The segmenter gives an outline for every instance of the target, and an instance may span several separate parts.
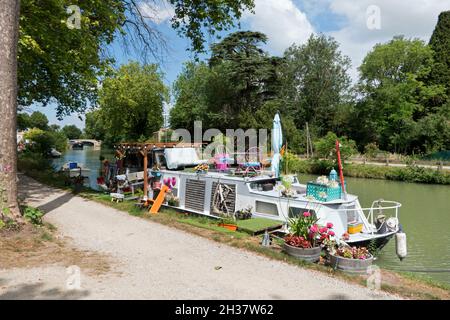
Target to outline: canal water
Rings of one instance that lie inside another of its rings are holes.
[[[373,201],[378,199],[393,200],[402,203],[399,216],[403,228],[407,235],[408,245],[408,257],[401,262],[396,256],[394,239],[383,249],[376,262],[380,267],[394,270],[411,272],[450,285],[450,186],[409,183],[383,180],[352,178],[346,178],[348,192],[359,196],[362,207],[370,207]],[[82,163],[91,170],[90,175],[90,187],[96,188],[96,181],[101,167],[100,156],[104,156],[107,160],[113,160],[113,150],[96,150],[85,146],[85,150],[69,150],[59,159],[54,159],[54,166],[58,169],[65,163],[69,161]],[[308,175],[300,175],[301,184],[316,178],[316,176]]]
[[[383,268],[401,271],[406,271],[444,283],[450,284],[450,186],[421,184],[382,180],[354,178],[346,178],[348,192],[359,196],[360,203],[363,208],[369,208],[374,200],[380,199],[397,201],[403,204],[399,211],[399,219],[407,236],[408,256],[401,262],[395,254],[395,239],[391,240],[378,257],[375,264]],[[306,175],[300,175],[301,184],[316,178],[316,176]]]

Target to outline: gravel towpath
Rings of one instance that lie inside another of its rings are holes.
[[[45,219],[57,227],[59,233],[76,247],[85,250],[103,253],[111,257],[112,264],[111,271],[104,275],[98,276],[89,275],[81,269],[81,288],[77,290],[69,290],[67,285],[69,276],[66,266],[45,266],[36,268],[0,270],[0,298],[7,299],[33,298],[82,299],[395,299],[396,297],[329,277],[321,273],[296,267],[279,261],[275,261],[249,252],[224,245],[175,229],[133,216],[106,206],[42,185],[29,178],[21,176],[20,184],[21,194],[29,203],[42,209],[47,212]]]

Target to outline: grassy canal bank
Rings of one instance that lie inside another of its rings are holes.
[[[395,167],[364,164],[358,164],[344,163],[343,168],[345,177],[350,177],[374,179],[384,179],[396,181],[433,184],[450,185],[450,173],[449,171],[426,168],[415,165],[408,165],[404,167]],[[313,159],[308,160],[300,159],[296,156],[292,155],[288,155],[284,160],[283,166],[289,173],[306,174],[328,175],[332,168],[338,168],[334,161]]]
[[[275,240],[270,248],[260,246],[261,236],[253,236],[247,232],[237,231],[233,232],[218,226],[217,221],[204,217],[182,214],[172,210],[163,210],[160,214],[150,215],[146,210],[142,210],[136,207],[133,201],[117,203],[112,203],[109,196],[89,189],[83,189],[78,195],[128,213],[128,214],[172,227],[234,247],[250,251],[272,259],[278,260],[301,267],[325,273],[332,276],[365,286],[368,279],[364,276],[351,276],[335,270],[323,264],[310,264],[295,259],[283,253],[279,242]],[[385,291],[399,295],[406,298],[423,299],[450,299],[450,288],[445,285],[422,278],[414,274],[402,273],[381,269],[381,289]],[[49,170],[38,169],[28,166],[28,168],[21,168],[26,174],[45,184],[60,188],[68,189],[60,175]]]

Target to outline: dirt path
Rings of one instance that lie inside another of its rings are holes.
[[[44,186],[26,177],[21,177],[21,194],[32,204],[47,212],[45,219],[56,226],[61,234],[82,250],[89,250],[109,255],[114,262],[109,273],[101,276],[90,276],[81,269],[81,290],[67,290],[68,275],[65,266],[48,266],[35,268],[0,270],[0,298],[49,298],[126,299],[390,299],[395,297],[341,281],[314,271],[306,270],[227,246],[118,211],[109,207]]]

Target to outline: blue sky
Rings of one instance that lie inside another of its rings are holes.
[[[263,32],[268,35],[269,41],[266,47],[267,51],[274,55],[282,55],[285,49],[294,43],[303,44],[312,33],[324,33],[334,37],[340,44],[342,52],[350,57],[352,61],[352,67],[348,74],[356,81],[358,75],[357,67],[365,56],[376,43],[385,42],[400,34],[410,37],[420,38],[427,42],[435,25],[440,12],[450,9],[450,0],[298,0],[255,0],[255,14],[246,11],[241,20],[241,30],[251,30]],[[179,37],[175,31],[170,28],[169,20],[173,13],[173,9],[161,0],[151,7],[142,6],[142,12],[152,12],[152,19],[164,36],[169,46],[169,50],[161,67],[164,74],[164,82],[170,86],[177,77],[181,70],[184,62],[192,59],[192,54],[187,51],[189,43],[186,39]],[[50,123],[59,125],[74,124],[83,129],[84,121],[79,119],[77,114],[67,117],[62,121],[57,121],[53,105],[45,108],[35,107],[31,109],[42,111],[48,116]],[[138,58],[132,54],[126,55],[118,43],[114,43],[111,47],[111,52],[119,65]],[[216,39],[207,39],[206,47],[210,45]],[[236,31],[235,27],[230,32]]]

